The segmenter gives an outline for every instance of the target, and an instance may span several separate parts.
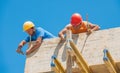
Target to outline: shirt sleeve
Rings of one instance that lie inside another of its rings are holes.
[[[29,36],[24,39],[27,43],[28,42],[30,41],[30,37]]]
[[[44,34],[44,30],[42,29],[38,29],[40,30],[36,32],[37,36],[38,37],[42,37],[43,39],[45,32]]]

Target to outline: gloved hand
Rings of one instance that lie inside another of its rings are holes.
[[[90,29],[87,30],[87,35],[90,35],[93,31]]]
[[[20,45],[16,51],[18,53],[24,55],[23,51],[21,50],[22,46],[21,47]]]

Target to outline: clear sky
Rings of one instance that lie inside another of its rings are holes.
[[[20,41],[26,37],[27,35],[24,31],[23,33],[22,27],[24,22],[29,20],[34,22],[37,28],[39,26],[47,30],[57,36],[58,32],[65,26],[70,22],[70,18],[73,13],[77,13],[76,12],[81,14],[83,18],[83,20],[86,20],[86,15],[88,12],[88,18],[89,22],[96,24],[98,24],[101,28],[101,30],[111,28],[119,27],[120,25],[120,0],[0,0],[0,30],[1,34],[0,39],[0,72],[3,73],[24,73],[24,69],[26,56],[24,56],[20,55],[15,52]],[[24,50],[23,50],[25,53],[26,47],[23,47]]]

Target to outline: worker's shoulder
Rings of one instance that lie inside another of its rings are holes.
[[[41,27],[35,27],[35,32],[38,34],[42,32],[43,32],[47,31],[45,30]]]
[[[92,25],[94,25],[90,22],[86,21],[81,21],[84,23],[82,24],[89,25],[87,24]]]
[[[82,21],[82,23],[87,24],[89,22],[85,21]]]
[[[41,27],[36,27],[36,30],[40,31],[44,31],[45,30]]]
[[[73,26],[70,24],[68,24],[64,27],[67,28],[71,28]]]
[[[36,29],[44,29],[41,27],[36,27]]]

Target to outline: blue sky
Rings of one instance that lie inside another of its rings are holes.
[[[23,56],[16,53],[15,50],[16,50],[19,43],[19,42],[27,36],[27,34],[23,32],[22,27],[24,22],[29,20],[34,22],[37,28],[39,26],[47,30],[57,36],[58,32],[65,26],[69,23],[71,15],[76,12],[81,14],[83,18],[83,20],[86,20],[86,16],[87,12],[89,16],[88,18],[89,22],[96,24],[98,24],[101,28],[101,30],[111,28],[119,27],[120,25],[120,0],[0,0],[0,30],[1,34],[0,49],[0,72],[3,73],[24,73],[24,69],[26,56]],[[23,51],[25,52],[27,45],[24,47],[22,48],[24,49]]]

